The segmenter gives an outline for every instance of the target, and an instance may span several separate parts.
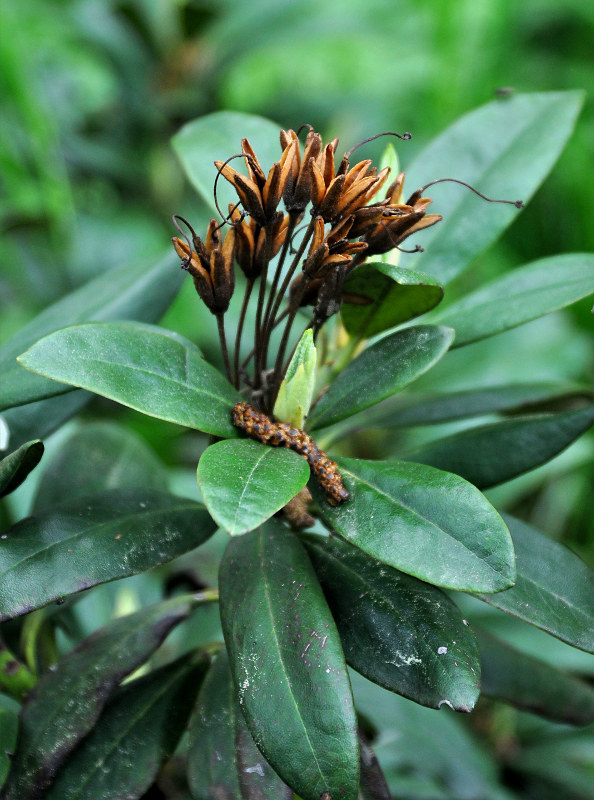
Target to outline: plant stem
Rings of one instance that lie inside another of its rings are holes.
[[[243,329],[248,305],[254,284],[254,280],[248,280],[245,291],[240,314],[235,342],[234,361],[235,388],[239,389],[240,382],[239,375],[239,370],[240,348]]]
[[[219,337],[222,352],[227,376],[228,380],[233,384],[233,380],[226,339],[224,323],[224,314],[222,313],[216,314]]]
[[[294,230],[300,215],[299,213],[289,212],[289,221],[281,252],[269,293],[268,300],[264,317],[264,332],[269,331],[271,321],[272,323],[271,310],[284,264]]]
[[[8,694],[21,702],[27,694],[36,685],[36,679],[33,673],[23,664],[18,660],[5,644],[4,640],[0,636],[0,687]]]

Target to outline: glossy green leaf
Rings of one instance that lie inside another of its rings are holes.
[[[40,340],[18,359],[21,364],[32,371],[100,394],[148,415],[224,437],[235,437],[237,433],[231,422],[231,407],[240,399],[239,395],[222,375],[202,357],[198,349],[182,337],[154,326],[119,322],[115,323],[92,323],[59,330]]]
[[[0,544],[0,621],[21,615],[98,584],[141,572],[168,561],[198,546],[214,532],[216,526],[203,506],[193,501],[148,489],[124,489],[108,491],[74,501],[24,519],[4,532]]]
[[[462,588],[472,591],[499,591],[512,585],[515,577],[514,556],[511,538],[502,519],[482,494],[473,486],[457,476],[422,465],[398,461],[370,461],[340,457],[338,466],[351,498],[340,506],[332,507],[325,501],[317,484],[312,480],[309,485],[318,501],[319,511],[330,527],[354,545],[380,561],[427,582],[448,588]],[[492,587],[488,589],[470,589],[471,586]]]
[[[308,536],[305,543],[341,636],[346,659],[349,665],[375,683],[426,706],[438,708],[445,704],[458,711],[471,711],[478,697],[480,684],[480,664],[478,648],[473,634],[457,608],[447,595],[436,588],[385,565],[337,537]]]
[[[482,691],[485,695],[503,700],[520,708],[562,723],[585,725],[594,722],[594,690],[584,682],[516,649],[483,632],[477,632],[480,649],[482,669]]]
[[[141,798],[153,783],[162,764],[172,756],[186,727],[193,704],[208,666],[208,656],[192,653],[125,685],[114,693],[94,728],[61,768],[46,796],[47,800],[101,800],[124,797],[130,800]]]
[[[423,314],[435,307],[443,299],[443,289],[433,277],[407,269],[384,263],[377,262],[364,264],[354,270],[348,278],[344,286],[341,313],[343,323],[350,334],[365,337],[373,336]]]
[[[26,443],[0,461],[0,498],[10,493],[20,486],[29,474],[38,464],[44,452],[44,444],[39,440],[35,440]]]
[[[45,310],[0,347],[0,410],[39,400],[69,391],[69,388],[25,371],[14,360],[37,340],[54,330],[89,320],[104,320],[127,318],[150,322],[158,320],[170,304],[178,291],[183,275],[176,267],[171,256],[148,265],[142,260],[134,266],[127,265],[105,273],[60,300]]]
[[[18,746],[3,800],[33,800],[44,796],[44,792],[59,768],[78,744],[94,726],[111,694],[123,678],[143,663],[160,644],[172,628],[188,617],[193,603],[182,597],[147,607],[134,614],[119,618],[84,640],[41,677],[40,681],[23,709]]]
[[[224,161],[231,156],[241,152],[241,138],[247,138],[254,149],[263,168],[267,174],[274,161],[279,161],[282,152],[279,139],[280,127],[267,119],[253,115],[239,112],[221,111],[201,117],[186,124],[172,139],[172,145],[191,183],[218,217],[213,197],[213,186],[218,173],[213,161],[218,160]],[[218,180],[217,191],[220,207],[225,209],[229,202],[236,203],[238,198],[236,192],[225,179]],[[240,158],[230,163],[235,170],[248,174]]]
[[[453,339],[453,331],[448,328],[432,326],[418,326],[407,328],[387,336],[366,349],[341,372],[310,413],[308,428],[320,428],[335,423],[385,399],[413,381],[433,366],[447,351]]]
[[[456,332],[454,347],[465,345],[505,331],[569,305],[594,293],[594,254],[566,254],[542,259],[510,272],[454,303],[437,315],[436,319],[441,323],[453,327]]]
[[[589,390],[565,384],[541,382],[489,386],[477,389],[472,389],[449,393],[422,395],[407,394],[388,401],[372,415],[371,423],[375,426],[399,427],[436,424],[469,417],[500,413],[524,413],[538,409],[551,409],[556,406],[572,403],[576,400],[594,400],[594,396]]]
[[[8,409],[0,415],[8,427],[9,433],[9,442],[11,447],[17,448],[28,441],[33,437],[43,440],[78,412],[95,396],[91,393],[80,390],[72,390],[66,394]]]
[[[43,472],[34,500],[34,512],[38,512],[67,501],[98,492],[132,487],[161,490],[167,487],[167,478],[165,470],[154,454],[138,436],[123,426],[108,422],[91,422],[78,429],[66,439]]]
[[[579,410],[517,418],[475,427],[426,444],[405,454],[406,459],[456,473],[480,488],[485,489],[504,482],[547,462],[567,447],[594,424],[594,404]]]
[[[572,131],[583,100],[582,92],[545,92],[529,94],[517,94],[503,100],[495,100],[463,116],[427,146],[407,169],[405,195],[430,181],[447,175],[467,182],[491,197],[528,201],[542,182],[561,153]],[[487,203],[462,186],[448,183],[429,188],[424,194],[435,199],[430,210],[444,214],[444,220],[423,234],[424,252],[413,258],[412,268],[432,275],[442,283],[447,283],[465,270],[480,253],[484,251],[520,213],[512,206]]]
[[[197,474],[198,484],[205,504],[217,524],[232,535],[242,534],[257,527],[288,503],[306,484],[311,473],[306,460],[292,451],[282,448],[275,448],[247,439],[218,442],[212,445],[201,455]]]
[[[188,750],[188,782],[193,800],[214,800],[220,797],[228,800],[292,800],[293,793],[272,770],[256,746],[244,720],[233,683],[226,652],[222,650],[218,655],[203,684],[191,726]]]
[[[243,712],[254,739],[275,771],[304,800],[317,800],[326,790],[334,797],[355,800],[359,781],[359,761],[355,717],[349,681],[337,630],[303,545],[290,530],[277,521],[270,521],[257,530],[231,540],[221,563],[219,584],[222,624],[235,683]]]
[[[566,547],[553,541],[530,526],[508,515],[503,515],[512,536],[516,553],[517,579],[515,586],[500,594],[479,594],[480,599],[508,613],[542,629],[577,648],[594,653],[594,574],[580,558]]]

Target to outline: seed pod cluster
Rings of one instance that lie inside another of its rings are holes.
[[[318,447],[312,437],[302,430],[294,427],[287,423],[277,423],[245,402],[239,402],[232,408],[232,424],[250,437],[264,444],[290,448],[305,458],[324,493],[328,503],[334,507],[349,499],[349,493],[343,485],[341,476],[335,463]]]

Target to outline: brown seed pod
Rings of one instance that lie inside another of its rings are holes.
[[[245,402],[238,402],[232,409],[232,421],[235,427],[244,432],[251,438],[271,446],[281,446],[289,448],[303,456],[308,462],[313,473],[324,492],[327,502],[334,507],[349,499],[349,493],[343,485],[341,476],[335,463],[322,451],[318,447],[312,437],[302,430],[294,427],[287,423],[276,423],[271,421],[269,417],[254,408]]]

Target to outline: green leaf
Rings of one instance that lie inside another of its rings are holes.
[[[346,281],[343,292],[343,304],[341,310],[342,321],[349,334],[362,337],[371,337],[429,311],[435,307],[443,298],[443,288],[432,276],[384,263],[364,263],[354,270]]]
[[[337,422],[381,401],[406,386],[433,366],[447,351],[453,339],[453,331],[449,328],[430,326],[417,326],[405,329],[389,335],[367,348],[341,372],[314,408],[309,417],[309,428],[321,428]]]
[[[153,453],[140,438],[122,425],[108,422],[87,423],[66,439],[43,472],[34,500],[34,511],[38,512],[83,496],[108,490],[132,487],[161,490],[167,485],[166,472]]]
[[[139,263],[132,267],[126,265],[105,273],[60,300],[48,308],[3,344],[0,351],[0,410],[28,403],[70,391],[67,387],[26,372],[15,362],[15,358],[40,338],[59,328],[89,320],[106,320],[122,318],[132,318],[149,322],[158,320],[169,306],[178,290],[183,277],[181,271],[176,270],[172,258],[166,257],[153,264]]]
[[[292,800],[293,792],[281,780],[267,763],[255,744],[244,720],[233,683],[226,652],[222,650],[218,655],[203,684],[191,726],[188,751],[188,782],[193,800],[212,800],[219,797],[230,800]]]
[[[0,789],[3,785],[9,772],[11,761],[9,754],[14,753],[16,747],[18,728],[18,715],[14,709],[0,707]]]
[[[440,590],[383,564],[356,547],[352,547],[337,537],[307,536],[305,543],[341,636],[346,659],[349,665],[375,683],[426,706],[438,708],[445,704],[458,711],[471,711],[479,695],[480,663],[476,640],[453,602]]]
[[[216,523],[232,535],[243,534],[257,527],[287,504],[306,484],[311,473],[305,459],[289,450],[267,446],[251,440],[242,439],[215,443],[201,455],[197,474],[198,484],[205,504]]]
[[[544,414],[524,417],[478,426],[426,444],[405,454],[406,459],[456,473],[480,488],[485,489],[504,482],[547,462],[567,447],[594,424],[594,404],[581,409],[553,414]]]
[[[119,322],[80,325],[59,330],[40,340],[18,359],[21,364],[36,373],[86,389],[114,400],[148,415],[223,437],[233,437],[238,435],[231,422],[231,408],[241,397],[224,377],[202,357],[198,349],[182,337],[154,326]]]
[[[124,489],[109,491],[86,497],[25,519],[5,531],[0,542],[0,621],[18,616],[95,585],[141,572],[168,561],[198,546],[214,532],[216,526],[202,505],[193,501],[146,489]]]
[[[482,671],[482,691],[485,695],[503,700],[523,710],[527,710],[558,722],[579,725],[585,725],[594,722],[594,690],[584,682],[516,649],[483,632],[477,632],[480,648]]]
[[[542,259],[512,271],[459,300],[437,314],[436,320],[455,329],[456,335],[454,347],[463,346],[510,329],[567,306],[594,293],[594,254],[567,254]]]
[[[308,328],[303,334],[297,345],[281,384],[275,403],[273,411],[274,416],[277,420],[287,422],[295,427],[302,429],[306,418],[309,412],[314,393],[317,352],[314,344],[312,328]]]
[[[551,634],[577,648],[594,653],[594,574],[580,558],[566,547],[553,541],[530,526],[509,515],[503,515],[511,533],[516,553],[517,573],[516,585],[504,592],[496,594],[478,594],[480,599]]]
[[[193,604],[182,597],[141,609],[138,613],[119,618],[81,642],[76,648],[61,659],[54,668],[44,674],[23,709],[18,746],[2,800],[31,800],[45,796],[44,792],[59,768],[78,744],[94,726],[111,694],[123,678],[144,662],[161,643],[172,628],[188,617]]]
[[[26,443],[12,453],[0,460],[0,497],[3,497],[13,491],[21,485],[28,475],[37,465],[41,459],[44,451],[44,444],[39,440],[34,440]]]
[[[337,631],[306,552],[295,535],[277,521],[271,521],[257,530],[231,540],[223,557],[220,570],[220,596],[221,618],[231,666],[242,709],[254,739],[275,771],[304,800],[317,800],[326,790],[334,797],[355,800],[359,781],[359,761],[355,717],[349,681]]]
[[[266,174],[274,162],[279,160],[282,153],[279,140],[280,127],[267,119],[253,115],[237,112],[222,111],[210,114],[188,123],[172,138],[172,146],[184,169],[191,183],[218,217],[218,212],[214,203],[213,188],[218,172],[213,162],[217,160],[224,161],[231,156],[241,152],[241,138],[248,138]],[[238,198],[235,189],[222,177],[218,182],[217,191],[220,207],[225,209],[229,202],[236,203]],[[237,159],[230,164],[236,171],[248,174],[241,159]]]
[[[47,800],[103,800],[116,797],[141,798],[153,783],[163,763],[172,756],[186,727],[193,703],[208,666],[208,657],[203,654],[191,653],[120,688],[110,700],[94,728],[61,768],[46,796]]]
[[[8,427],[10,447],[17,448],[28,441],[33,437],[43,440],[79,411],[94,397],[91,393],[80,390],[73,390],[66,394],[8,409],[2,413],[1,417]]]
[[[589,390],[565,384],[541,382],[491,386],[448,393],[428,395],[407,394],[388,401],[373,414],[371,421],[374,426],[402,427],[407,426],[428,425],[475,416],[499,413],[525,413],[538,409],[547,409],[577,400],[594,400],[594,396]]]
[[[437,178],[447,175],[468,182],[489,197],[528,201],[547,175],[563,149],[572,131],[583,100],[583,93],[574,91],[521,94],[491,102],[459,119],[422,151],[407,170],[407,188],[412,191]],[[518,210],[512,206],[486,203],[458,184],[441,184],[428,191],[435,200],[435,211],[444,213],[444,220],[423,234],[424,250],[412,263],[413,268],[432,275],[441,283],[447,283],[460,274],[517,218]]]
[[[311,480],[310,487],[318,503],[320,513],[330,527],[363,551],[383,562],[427,582],[448,588],[461,588],[471,591],[499,591],[513,585],[515,574],[512,542],[504,522],[487,500],[476,488],[457,476],[422,465],[398,461],[369,461],[340,457],[338,465],[351,498],[340,506],[332,507],[325,501],[318,486]],[[491,587],[474,589],[470,586]]]

